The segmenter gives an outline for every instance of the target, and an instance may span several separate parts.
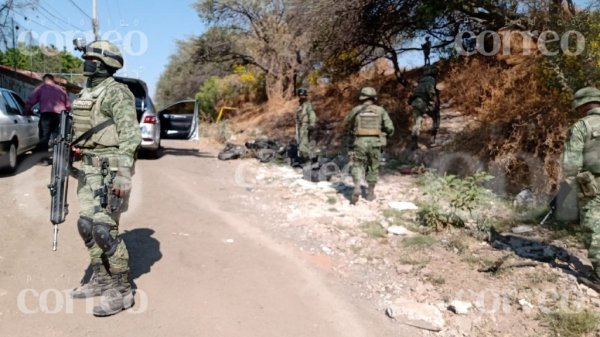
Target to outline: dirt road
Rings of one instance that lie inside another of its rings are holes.
[[[88,262],[85,249],[76,229],[77,205],[73,179],[70,188],[71,215],[60,228],[58,252],[51,252],[51,226],[48,219],[49,199],[46,187],[50,168],[34,165],[25,157],[17,175],[0,178],[0,202],[2,209],[0,220],[0,336],[103,336],[115,334],[133,336],[248,336],[414,336],[385,321],[382,314],[352,298],[351,291],[339,285],[335,277],[313,267],[294,250],[272,239],[262,229],[264,220],[255,210],[238,206],[248,198],[249,191],[235,183],[235,164],[218,162],[209,152],[195,151],[199,143],[171,141],[164,144],[166,148],[160,160],[138,160],[130,211],[123,216],[121,228],[131,256],[131,271],[137,291],[134,309],[109,318],[99,319],[90,314],[94,301],[72,301],[67,294],[83,277]]]

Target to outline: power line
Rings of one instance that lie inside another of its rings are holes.
[[[53,30],[53,29],[41,23],[36,21],[25,15],[13,9],[13,12],[15,12],[15,14],[19,15],[25,19],[26,20],[28,20],[40,26],[49,30]]]
[[[56,19],[69,26],[78,30],[84,30],[80,27],[78,27],[59,16],[54,14],[40,4],[38,7]],[[52,9],[52,8],[47,2],[46,4],[47,6]]]
[[[76,26],[73,24],[72,24],[70,19],[62,17],[61,12],[55,9],[49,2],[45,2],[45,6],[49,8],[55,14],[51,13],[53,16],[58,18],[72,27],[81,30],[85,30],[80,27],[81,26]]]
[[[40,14],[47,20],[52,23],[61,30],[67,30],[63,25],[56,21],[56,19],[53,19],[42,11],[36,11]],[[44,8],[40,7],[38,7],[42,9]],[[38,15],[37,17],[41,19]]]
[[[91,20],[92,20],[92,17],[88,14],[72,0],[69,0],[70,3],[74,6],[83,14],[88,18]]]

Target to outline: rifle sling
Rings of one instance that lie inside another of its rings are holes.
[[[83,141],[84,142],[86,141],[92,136],[96,133],[116,123],[114,121],[113,119],[109,119],[105,121],[88,130],[72,142],[71,145],[73,146]]]

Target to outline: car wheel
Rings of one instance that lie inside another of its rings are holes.
[[[6,161],[3,167],[2,166],[2,171],[9,173],[12,173],[16,171],[18,161],[17,160],[17,146],[15,142],[12,142],[10,146],[9,150],[6,155]]]

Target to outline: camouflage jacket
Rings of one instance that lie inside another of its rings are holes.
[[[302,104],[297,108],[296,113],[296,121],[298,128],[314,127],[316,123],[316,115],[311,103],[307,101]]]
[[[600,172],[596,172],[600,166],[600,108],[596,108],[588,111],[587,116],[581,119],[572,126],[569,131],[565,142],[562,162],[563,174],[567,179],[571,179],[579,173],[583,171],[590,171],[595,174],[600,174]]]
[[[112,118],[115,124],[101,131],[90,140],[93,142],[87,142],[82,146],[83,154],[87,154],[96,156],[117,157],[119,161],[119,167],[133,168],[136,152],[141,143],[141,135],[135,107],[135,98],[125,84],[117,83],[111,76],[93,88],[86,88],[78,95],[79,99],[99,89],[103,86],[107,86],[104,92],[98,97],[99,111],[104,119],[108,118]],[[104,146],[101,141],[93,141],[96,139],[102,140],[104,138],[115,138],[114,145],[108,146]],[[74,110],[76,105],[77,99],[74,103]],[[94,119],[99,120],[96,116]]]

